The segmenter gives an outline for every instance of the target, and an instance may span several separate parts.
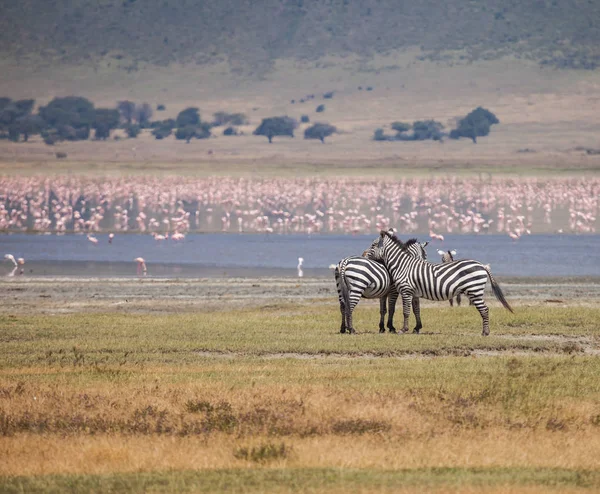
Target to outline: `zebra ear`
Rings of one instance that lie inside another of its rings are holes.
[[[379,241],[377,245],[379,249],[380,248],[383,247],[383,241],[385,234],[385,232],[383,231],[381,231]]]
[[[457,254],[457,251],[455,250],[453,250],[449,252],[453,255],[453,256]]]
[[[445,252],[439,249],[438,249],[437,253],[442,256],[446,253]]]
[[[426,241],[421,244],[423,248],[427,247],[427,246],[429,243],[429,241]]]

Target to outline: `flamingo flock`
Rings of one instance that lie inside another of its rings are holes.
[[[326,233],[370,234],[396,226],[404,234],[429,234],[432,241],[444,241],[444,233],[464,233],[475,234],[498,233],[509,235],[515,241],[529,233],[565,232],[581,234],[597,232],[600,195],[600,179],[588,177],[539,179],[535,178],[491,178],[487,179],[450,177],[400,179],[344,178],[309,179],[206,177],[105,177],[99,178],[66,176],[42,177],[0,176],[0,232],[33,232],[49,234],[83,233],[93,245],[97,243],[95,234],[101,232],[135,232],[152,234],[157,242],[183,240],[187,231],[210,232],[283,234],[294,233],[315,234]]]

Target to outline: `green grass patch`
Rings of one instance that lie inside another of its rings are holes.
[[[483,489],[498,487],[510,488],[532,486],[544,487],[549,490],[559,490],[567,488],[576,488],[594,490],[600,488],[600,472],[544,468],[480,468],[476,469],[448,468],[396,470],[358,469],[241,469],[186,471],[119,473],[108,475],[55,475],[28,477],[0,478],[0,491],[8,493],[31,493],[86,492],[90,493],[121,492],[159,492],[163,493],[202,492],[229,493],[274,492],[278,493],[297,492],[364,492],[395,492],[400,489],[414,488],[422,492],[431,489],[439,490],[472,487]]]
[[[476,351],[504,352],[510,351],[547,352],[571,354],[581,353],[586,342],[597,341],[600,334],[600,309],[593,307],[520,307],[515,315],[495,306],[491,312],[491,337],[481,337],[481,318],[474,308],[427,308],[422,311],[424,326],[421,335],[382,335],[377,332],[377,312],[373,306],[356,311],[355,326],[360,332],[355,335],[339,335],[339,311],[332,306],[279,305],[271,308],[233,309],[228,311],[157,315],[137,314],[74,314],[18,316],[0,315],[1,369],[45,365],[51,367],[95,367],[98,372],[110,372],[107,367],[125,369],[132,365],[181,365],[197,363],[203,353],[263,356],[276,354],[400,356],[413,354],[426,356],[469,355]]]

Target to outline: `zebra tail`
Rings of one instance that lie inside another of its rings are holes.
[[[349,290],[345,274],[344,266],[343,265],[339,272],[340,280],[340,285],[341,293],[344,304],[344,317],[347,323],[347,316],[350,310],[350,305]]]
[[[491,273],[489,266],[486,265],[485,268],[488,274],[491,284],[493,293],[497,299],[501,302],[504,307],[512,313],[515,313],[507,301],[499,285],[494,278]]]

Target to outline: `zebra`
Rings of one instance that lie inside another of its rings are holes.
[[[364,255],[369,251],[365,251],[362,256],[347,257],[339,262],[334,271],[342,319],[340,333],[355,333],[352,322],[352,314],[361,297],[369,299],[380,298],[380,312],[379,333],[385,333],[386,299],[389,299],[389,313],[387,327],[390,333],[397,332],[393,325],[393,320],[398,293],[384,264],[367,259]],[[413,243],[409,249],[409,253],[425,260],[427,255],[425,249],[429,242]],[[419,331],[422,327],[420,316],[420,307],[419,300],[415,297],[412,304],[417,323],[415,331]]]
[[[452,250],[444,251],[439,249],[437,252],[441,257],[442,263],[446,263],[451,262],[455,260],[454,257],[457,253],[457,251],[456,250]],[[461,294],[457,292],[456,298],[457,302],[457,306],[460,306],[461,302]],[[450,298],[449,302],[451,307],[452,305],[453,307],[453,298]]]
[[[506,309],[513,313],[512,309],[506,300],[500,287],[492,275],[489,266],[473,260],[462,260],[441,264],[433,264],[421,259],[416,258],[408,254],[409,247],[417,241],[412,239],[404,243],[389,232],[381,231],[379,239],[368,250],[367,257],[373,260],[381,262],[387,267],[399,293],[402,298],[404,322],[402,332],[406,333],[408,329],[408,320],[410,313],[411,300],[415,297],[421,297],[431,300],[447,300],[453,297],[458,293],[465,293],[481,315],[483,324],[482,335],[489,336],[489,310],[484,301],[483,296],[486,283],[489,277],[493,293]]]

